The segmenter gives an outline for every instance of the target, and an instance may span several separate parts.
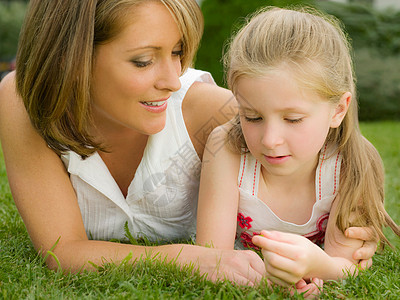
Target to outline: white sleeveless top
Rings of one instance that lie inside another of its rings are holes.
[[[311,217],[305,224],[300,225],[285,221],[281,219],[260,199],[257,196],[261,165],[250,153],[242,154],[238,179],[238,184],[240,196],[237,220],[237,233],[235,247],[241,249],[250,248],[259,249],[251,242],[252,236],[260,234],[261,230],[274,230],[302,235],[308,238],[316,244],[322,245],[324,241],[326,227],[332,203],[338,193],[341,162],[341,156],[337,150],[330,151],[326,146],[320,152],[318,165],[316,169],[315,180],[316,201],[313,206]]]
[[[149,137],[142,159],[136,171],[125,198],[100,156],[97,152],[83,161],[77,153],[70,151],[61,157],[68,172],[77,196],[85,228],[89,238],[105,240],[115,239],[126,240],[124,227],[126,222],[134,238],[145,237],[151,241],[172,241],[178,239],[189,239],[195,234],[196,226],[196,215],[199,179],[201,163],[188,134],[182,114],[182,101],[190,86],[196,81],[206,82],[215,84],[210,74],[199,70],[189,69],[180,79],[182,84],[181,89],[173,94],[168,101],[165,128],[160,132]]]

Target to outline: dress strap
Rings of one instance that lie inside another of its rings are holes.
[[[315,178],[316,195],[317,201],[321,200],[328,197],[336,196],[339,187],[341,163],[342,157],[340,153],[336,147],[330,147],[326,144],[321,150]]]
[[[260,164],[249,152],[241,155],[241,159],[238,178],[238,187],[246,191],[252,195],[257,197],[258,191],[259,178],[260,170]]]

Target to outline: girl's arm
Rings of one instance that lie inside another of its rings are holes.
[[[167,260],[176,260],[178,264],[186,264],[191,263],[198,267],[201,274],[207,274],[208,278],[213,280],[226,278],[240,284],[251,284],[260,279],[265,266],[257,265],[258,258],[250,253],[209,249],[200,246],[179,244],[151,247],[121,244],[104,241],[94,241],[87,238],[75,193],[61,159],[48,147],[45,142],[34,129],[31,124],[22,101],[15,93],[15,87],[14,74],[10,74],[0,84],[0,136],[9,182],[14,200],[34,246],[43,256],[58,242],[56,247],[52,250],[59,260],[61,268],[66,271],[78,272],[84,269],[93,269],[91,262],[101,266],[105,261],[118,263],[132,253],[132,262],[142,256],[159,254]],[[57,269],[58,265],[52,256],[48,256],[47,263],[50,268]],[[257,266],[249,270],[249,265]]]
[[[325,251],[304,237],[299,235],[280,232],[273,232],[261,231],[262,236],[255,236],[252,242],[264,249],[262,250],[266,264],[266,270],[272,281],[282,285],[293,284],[304,278],[320,278],[326,280],[332,279],[334,280],[342,278],[357,271],[357,265],[358,261],[352,258],[354,251],[362,246],[363,241],[347,238],[336,226],[331,219],[329,219],[325,239]],[[332,204],[331,214],[335,213],[337,201]]]
[[[232,153],[226,146],[225,138],[230,126],[228,123],[215,129],[210,135],[206,144],[203,159],[200,184],[197,218],[197,228],[196,241],[198,245],[208,246],[221,249],[233,249],[234,245],[236,230],[239,193],[237,186],[237,178],[239,170],[240,159],[240,155]]]

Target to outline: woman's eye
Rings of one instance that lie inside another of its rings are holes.
[[[132,61],[135,66],[139,68],[143,68],[151,64],[152,62],[151,60],[147,61],[141,61],[136,60]]]
[[[245,117],[245,120],[248,122],[256,122],[262,120],[262,118],[260,117]]]
[[[172,52],[173,56],[177,56],[182,57],[183,55],[183,50],[182,49],[180,50],[174,51]]]

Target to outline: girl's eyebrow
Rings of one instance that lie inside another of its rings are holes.
[[[235,95],[235,97],[239,105],[239,108],[242,109],[242,108],[245,109],[254,110],[254,108],[250,105],[249,104],[245,99],[238,94],[239,95]]]
[[[239,110],[238,108],[239,114],[259,114],[259,111],[257,109],[249,107],[242,107],[240,104],[239,106]]]

